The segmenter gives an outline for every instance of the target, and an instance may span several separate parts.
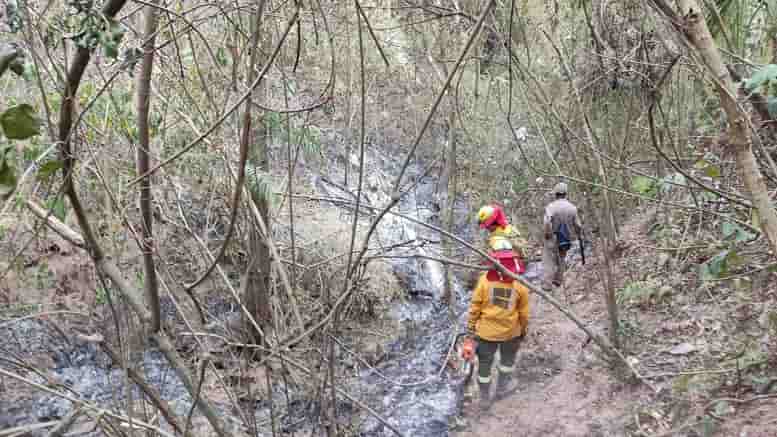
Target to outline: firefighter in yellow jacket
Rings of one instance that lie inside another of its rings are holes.
[[[487,238],[487,247],[486,251],[494,251],[513,250],[517,256],[518,274],[522,274],[525,269],[524,263],[527,256],[526,250],[528,243],[521,235],[519,231],[509,223],[506,215],[501,207],[495,204],[492,204],[481,207],[478,212],[478,220],[480,228],[487,230],[489,234]]]
[[[476,337],[478,343],[476,352],[479,360],[478,381],[480,390],[481,408],[486,411],[491,405],[490,389],[491,385],[491,369],[497,350],[499,350],[500,360],[498,367],[498,379],[495,399],[501,399],[515,390],[518,386],[512,379],[517,351],[527,331],[529,314],[529,300],[528,289],[510,277],[503,274],[494,266],[480,277],[474,290],[469,311],[468,328],[470,334]],[[499,261],[507,270],[516,273],[515,254],[510,250],[492,252],[488,254]]]

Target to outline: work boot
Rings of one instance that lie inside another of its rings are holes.
[[[517,391],[518,387],[518,382],[514,380],[510,374],[504,373],[500,373],[498,382],[497,383],[495,398],[494,400],[501,400]]]
[[[485,412],[485,411],[489,410],[491,405],[492,401],[490,393],[490,383],[479,383],[480,395],[480,403],[479,403],[481,411]]]

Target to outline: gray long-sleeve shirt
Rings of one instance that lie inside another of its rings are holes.
[[[578,214],[577,207],[566,199],[562,198],[555,200],[546,206],[543,223],[546,232],[555,233],[558,229],[561,223],[565,223],[569,229],[573,231],[575,236],[579,238],[582,231],[582,226]]]

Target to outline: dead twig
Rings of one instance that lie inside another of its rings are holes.
[[[205,373],[207,369],[207,364],[209,360],[207,356],[202,359],[200,363],[199,374],[199,380],[197,388],[195,397],[191,407],[187,415],[185,425],[184,431],[184,435],[187,435],[189,431],[194,410],[200,400],[201,391],[204,383],[205,377]]]
[[[760,401],[777,398],[777,394],[768,394],[764,395],[760,395],[745,399],[731,398],[721,398],[715,399],[709,402],[704,406],[703,411],[708,414],[710,414],[710,409],[720,402],[725,402],[737,404],[745,404],[757,401]]]
[[[32,424],[19,426],[2,430],[0,430],[0,437],[13,437],[13,436],[30,434],[35,431],[45,429],[50,427],[55,426],[62,421],[48,421],[46,422],[36,423]]]
[[[51,215],[47,210],[28,198],[25,202],[25,205],[34,215],[43,220],[44,220],[46,225],[53,230],[63,238],[75,246],[82,248],[86,247],[83,237],[65,224],[56,217]]]
[[[738,371],[738,368],[727,368],[725,369],[715,369],[697,370],[689,371],[669,372],[643,375],[643,378],[648,379],[654,379],[666,377],[687,376],[693,375],[708,374],[718,374],[729,373]],[[766,360],[762,361],[754,362],[746,367],[751,367],[759,364],[763,364]]]
[[[751,275],[758,272],[772,268],[777,267],[777,261],[745,272],[735,275],[720,278],[704,279],[705,282],[718,282],[731,280]]]
[[[384,62],[387,68],[391,66],[386,55],[376,36],[370,23],[359,1],[357,0],[353,0],[359,13],[363,19],[372,39]]]
[[[43,318],[48,316],[65,314],[72,315],[76,315],[87,318],[90,317],[88,314],[74,311],[62,310],[52,311],[38,313],[21,317],[11,319],[0,323],[0,328],[3,328],[12,324],[25,320],[33,319],[38,318]]]

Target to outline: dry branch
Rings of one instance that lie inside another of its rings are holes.
[[[47,210],[31,200],[27,199],[24,203],[32,213],[39,218],[45,221],[46,225],[67,241],[76,246],[81,248],[85,248],[85,242],[82,236],[73,230],[57,218],[51,215]]]
[[[65,432],[70,428],[81,413],[80,408],[75,408],[62,419],[60,420],[59,424],[54,427],[45,437],[62,437]]]
[[[165,420],[173,427],[175,431],[180,433],[183,431],[178,419],[173,413],[169,405],[161,396],[158,390],[147,382],[144,376],[137,370],[133,364],[125,366],[120,357],[105,341],[98,342],[102,348],[111,359],[114,364],[126,370],[129,377],[148,397],[151,401],[160,411]]]

